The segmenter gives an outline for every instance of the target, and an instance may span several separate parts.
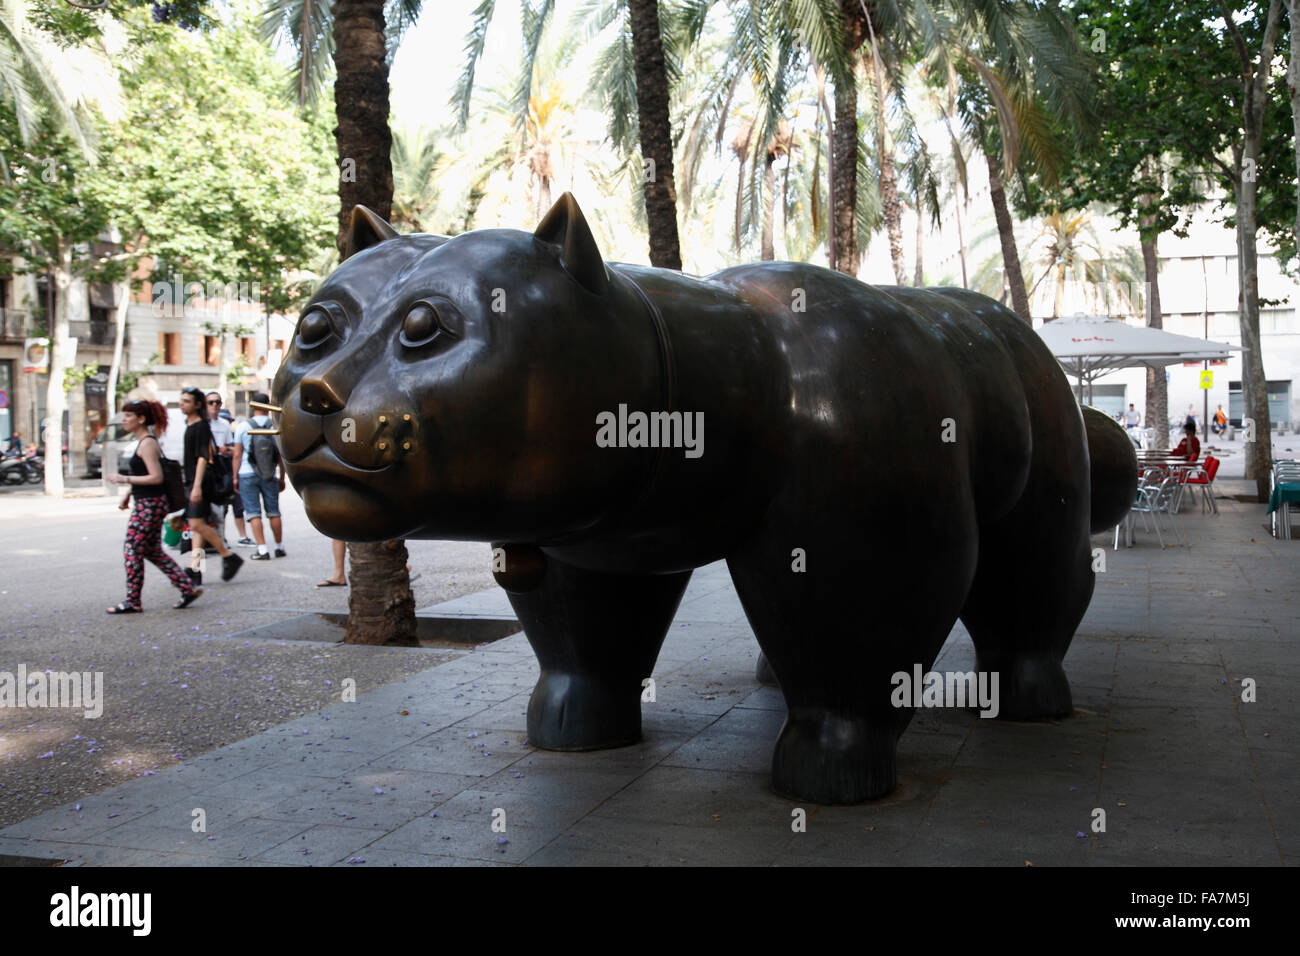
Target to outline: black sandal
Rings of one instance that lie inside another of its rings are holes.
[[[196,599],[203,594],[203,588],[200,587],[183,596],[180,601],[173,605],[173,609],[182,609],[187,607]]]
[[[106,613],[115,614],[142,613],[142,607],[134,607],[129,605],[124,601],[112,608],[106,609]]]

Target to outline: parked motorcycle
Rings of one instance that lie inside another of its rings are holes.
[[[18,485],[23,483],[40,484],[44,483],[44,458],[33,452],[25,453],[5,453],[0,461],[0,483],[11,485]]]
[[[43,457],[40,453],[35,453],[26,459],[25,463],[27,470],[27,482],[33,484],[43,484],[45,476],[45,462]]]
[[[23,456],[17,453],[5,452],[0,459],[0,481],[4,484],[21,484],[27,479],[27,470]]]

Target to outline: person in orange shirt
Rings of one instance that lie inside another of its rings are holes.
[[[1196,436],[1196,426],[1188,424],[1184,426],[1185,437],[1171,453],[1171,455],[1184,458],[1190,462],[1196,461],[1199,456],[1200,444]]]
[[[1221,434],[1226,430],[1227,422],[1227,417],[1220,403],[1216,412],[1212,418],[1212,430],[1216,434]]]

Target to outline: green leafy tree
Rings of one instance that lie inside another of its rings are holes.
[[[332,173],[323,124],[305,122],[282,98],[282,70],[257,38],[255,22],[247,15],[232,15],[220,30],[190,31],[152,22],[140,12],[131,19],[140,63],[125,79],[127,116],[104,136],[113,165],[97,178],[100,191],[114,211],[114,219],[127,247],[153,257],[156,281],[173,281],[173,273],[201,283],[206,293],[220,288],[217,302],[222,314],[214,331],[222,340],[221,383],[229,369],[232,307],[241,301],[258,301],[267,313],[286,310],[294,297],[292,273],[313,260],[331,239]]]
[[[1128,143],[1109,142],[1112,152],[1086,156],[1074,185],[1117,200],[1122,215],[1137,216],[1144,240],[1170,228],[1171,218],[1196,190],[1184,181],[1196,170],[1208,171],[1222,190],[1221,208],[1237,233],[1244,416],[1253,420],[1255,440],[1248,444],[1245,476],[1256,480],[1261,500],[1266,497],[1271,455],[1266,381],[1260,345],[1257,235],[1262,232],[1276,245],[1284,262],[1295,257],[1296,175],[1290,98],[1278,55],[1287,38],[1282,30],[1282,0],[1236,3],[1189,0],[1167,9],[1123,2],[1108,13],[1108,4],[1082,4],[1082,16],[1095,18],[1101,30],[1114,58],[1106,67],[1121,76],[1106,83],[1117,106],[1107,111]],[[1133,174],[1134,186],[1119,188],[1126,166]]]
[[[1149,327],[1162,328],[1157,246],[1163,234],[1185,235],[1192,211],[1205,201],[1205,172],[1195,160],[1172,150],[1178,145],[1162,132],[1166,127],[1194,123],[1199,118],[1186,99],[1167,96],[1169,37],[1196,26],[1191,11],[1178,23],[1179,9],[1167,10],[1132,0],[1080,0],[1070,8],[1095,59],[1099,109],[1108,121],[1099,125],[1096,138],[1068,152],[1054,199],[1075,210],[1098,202],[1113,210],[1123,225],[1137,228],[1142,248],[1145,320]],[[1168,448],[1168,431],[1162,424],[1168,420],[1167,384],[1162,370],[1147,370],[1145,416],[1154,424],[1156,448]]]
[[[113,208],[90,186],[90,167],[80,146],[69,137],[39,128],[24,132],[16,115],[6,106],[0,104],[0,149],[7,158],[0,195],[0,252],[13,258],[16,273],[44,273],[54,291],[54,314],[45,316],[51,340],[44,437],[49,462],[62,461],[62,416],[67,404],[63,378],[71,363],[69,351],[70,290],[75,280],[105,281],[114,263],[92,252],[95,240],[109,228]],[[50,466],[45,472],[45,493],[63,495],[63,468]]]

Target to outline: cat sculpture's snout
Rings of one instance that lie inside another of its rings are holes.
[[[359,468],[376,469],[397,463],[415,453],[419,445],[418,423],[412,413],[400,410],[361,413],[343,406],[335,413],[323,418],[322,425],[326,440],[337,456],[344,462]]]

